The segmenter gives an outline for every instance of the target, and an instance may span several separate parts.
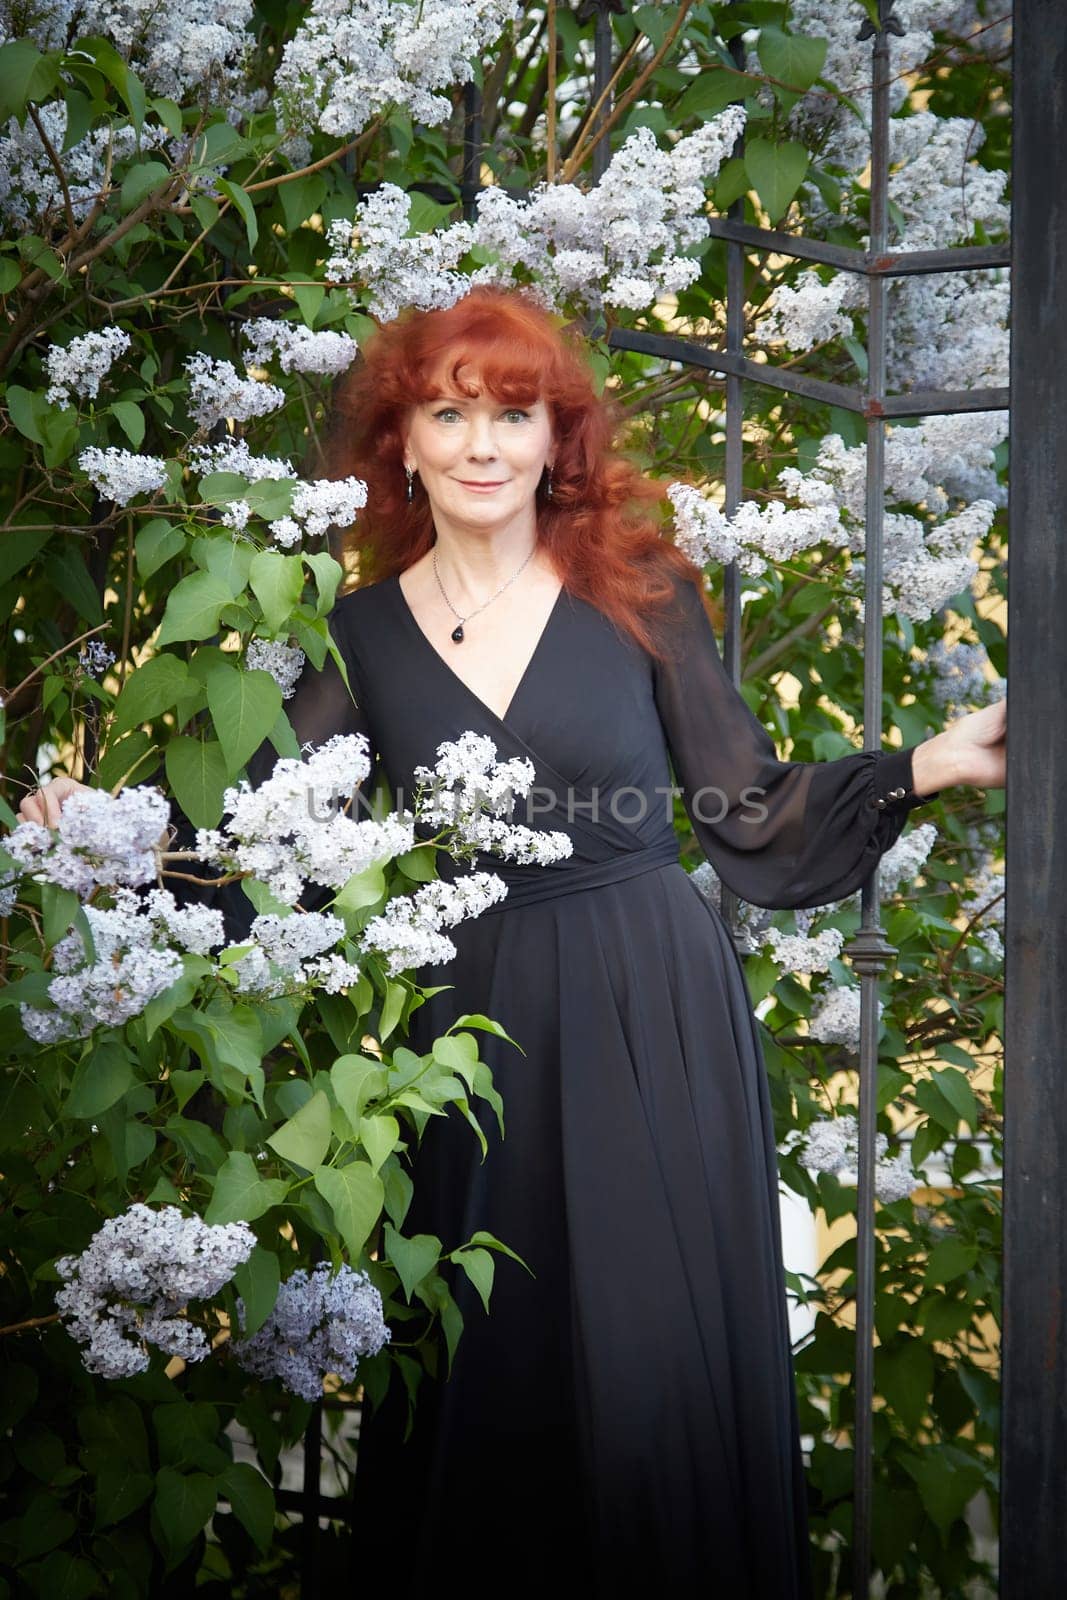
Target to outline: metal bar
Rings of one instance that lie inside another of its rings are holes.
[[[1067,1080],[1062,1059],[1067,1027],[1067,958],[1063,934],[1067,887],[1067,850],[1061,810],[1067,777],[1063,698],[1067,659],[1063,621],[1067,599],[1067,553],[1062,524],[1067,491],[1065,372],[1067,368],[1067,190],[1060,172],[1067,131],[1067,37],[1061,0],[1022,0],[1015,8],[1013,146],[1017,173],[1012,222],[1015,261],[1010,376],[1012,399],[1008,667],[1011,686],[1006,799],[1007,826],[1004,1211],[999,1593],[1006,1600],[1067,1594],[1067,1543],[1063,1531],[1067,1500],[1067,1230],[1064,1220],[1067,1197]]]
[[[475,219],[477,212],[477,199],[481,189],[481,166],[483,139],[482,96],[481,87],[472,82],[466,85],[464,92],[464,131],[461,194],[464,218],[468,222]]]
[[[754,381],[827,404],[836,405],[862,415],[866,404],[866,396],[862,391],[799,373],[787,373],[769,364],[758,363],[728,350],[717,350],[675,337],[619,328],[611,329],[608,342],[611,347],[647,354]]]
[[[616,328],[609,335],[610,346],[699,367],[762,384],[866,416],[873,406],[886,419],[1006,409],[1008,402],[1008,390],[1001,388],[949,391],[917,391],[907,394],[874,396],[864,391],[751,360],[729,349],[715,349],[673,336]]]
[[[1008,267],[1011,263],[1011,247],[1007,244],[957,247],[934,250],[906,252],[855,248],[754,226],[729,217],[708,219],[712,236],[741,243],[752,248],[827,265],[860,275],[899,276]]]
[[[301,1530],[300,1553],[301,1579],[301,1600],[321,1600],[321,1560],[319,1518],[319,1506],[321,1479],[322,1405],[320,1400],[313,1405],[303,1443],[303,1480],[301,1496]]]
[[[854,1600],[869,1600],[872,1555],[875,1262],[874,1172],[876,1136],[879,1015],[879,981],[890,952],[880,922],[879,873],[877,863],[862,886],[860,928],[848,948],[860,977],[860,1023],[855,1302],[853,1513],[850,1590]],[[884,556],[886,333],[887,285],[884,275],[868,275],[868,382],[865,514],[864,747],[881,748],[883,665],[882,593]],[[859,37],[873,31],[869,226],[871,250],[876,255],[885,251],[888,235],[889,102],[889,53],[886,27],[894,0],[879,0],[877,29],[866,23]]]
[[[1009,404],[1009,390],[1004,387],[955,391],[919,391],[887,396],[882,400],[883,412],[886,418],[951,414],[1006,409]]]
[[[612,74],[612,55],[613,39],[609,4],[604,0],[598,0],[595,16],[593,103],[597,104],[609,84]],[[610,162],[610,138],[597,140],[593,148],[591,171],[594,184],[599,181]],[[606,121],[612,109],[611,100],[606,100],[593,124],[592,132],[595,137]]]
[[[731,372],[725,378],[725,514],[732,516],[742,500],[744,452],[743,437],[744,385],[740,372]],[[743,355],[745,301],[744,248],[734,240],[727,243],[726,322],[726,352],[738,360]],[[725,616],[723,651],[724,665],[736,687],[741,683],[741,581],[737,561],[726,564],[723,581],[723,601]],[[739,897],[723,883],[721,890],[720,910],[736,944],[741,944],[738,914]],[[730,53],[739,69],[744,64],[744,46],[738,34],[730,43]],[[730,208],[731,218],[743,219],[744,201],[740,197]],[[744,139],[742,133],[732,154],[737,155],[743,151]]]

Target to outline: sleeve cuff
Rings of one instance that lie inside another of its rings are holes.
[[[898,814],[905,813],[938,797],[941,790],[922,796],[915,792],[912,766],[913,746],[897,750],[883,750],[875,752],[874,774],[871,799],[878,810]]]

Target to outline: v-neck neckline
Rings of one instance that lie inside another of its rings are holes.
[[[419,624],[403,591],[397,573],[391,579],[402,610],[411,628],[444,669],[466,692],[479,707],[499,724],[505,727],[528,680],[560,609],[566,586],[562,583],[551,609],[503,714],[499,714],[482,699],[450,665]]]

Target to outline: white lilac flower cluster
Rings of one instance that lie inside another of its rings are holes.
[[[825,929],[810,937],[804,934],[788,934],[773,926],[764,933],[764,944],[776,965],[789,972],[810,974],[827,971],[831,962],[839,955],[844,943],[844,935],[839,929]]]
[[[74,222],[83,223],[102,191],[111,168],[162,143],[168,137],[164,128],[147,120],[139,136],[130,125],[107,125],[88,132],[69,149],[64,151],[68,111],[62,99],[39,106],[37,113],[50,145],[62,153],[62,163]],[[0,134],[0,215],[8,225],[22,230],[32,227],[44,232],[52,223],[66,220],[66,196],[34,122],[28,117],[22,127],[14,116]]]
[[[245,1221],[210,1227],[199,1216],[184,1217],[176,1206],[165,1206],[157,1210],[136,1202],[123,1215],[107,1220],[80,1254],[58,1259],[55,1268],[65,1282],[54,1298],[69,1335],[83,1347],[83,1362],[88,1371],[106,1378],[126,1378],[145,1371],[150,1363],[150,1345],[188,1362],[198,1362],[211,1353],[207,1334],[183,1314],[192,1300],[208,1300],[219,1292],[251,1254],[257,1239]]]
[[[366,735],[335,735],[302,760],[286,757],[277,761],[269,778],[255,788],[245,779],[224,793],[224,808],[229,817],[218,830],[196,830],[196,849],[202,860],[234,871],[251,873],[265,884],[283,905],[296,906],[307,881],[338,890],[354,874],[412,848],[414,841],[414,816],[410,813],[394,814],[381,821],[369,818],[358,822],[330,804],[340,796],[346,801],[371,772]]]
[[[800,1144],[799,1161],[811,1172],[847,1173],[848,1178],[854,1182],[858,1165],[858,1123],[855,1115],[845,1114],[814,1122],[799,1139],[787,1139],[786,1143],[792,1145]],[[902,1152],[891,1158],[886,1155],[888,1141],[885,1133],[877,1132],[875,1136],[875,1163],[874,1186],[876,1196],[882,1203],[889,1204],[911,1195],[920,1180],[916,1177],[907,1154]]]
[[[761,949],[766,931],[771,921],[772,911],[739,899],[737,904],[735,944],[741,954],[753,954]],[[722,914],[722,882],[710,861],[705,861],[696,867],[690,875],[692,881],[701,894]]]
[[[815,270],[801,272],[793,285],[782,283],[775,288],[751,334],[758,342],[765,345],[779,344],[791,351],[809,351],[834,339],[851,335],[854,328],[853,319],[843,308],[852,288],[847,273],[838,273],[824,283]]]
[[[354,1380],[360,1359],[377,1354],[392,1336],[384,1320],[381,1296],[367,1274],[343,1264],[334,1276],[328,1263],[320,1262],[309,1272],[299,1268],[281,1285],[273,1311],[256,1334],[233,1341],[232,1350],[239,1363],[256,1377],[277,1379],[290,1391],[311,1402],[321,1398],[324,1377],[333,1373],[347,1383]],[[244,1301],[238,1298],[238,1311],[241,1328],[245,1325]]]
[[[293,38],[285,45],[274,86],[285,125],[308,130],[315,127],[337,138],[351,139],[379,112],[391,104],[406,107],[416,121],[432,127],[450,116],[453,101],[441,90],[470,81],[497,39],[519,14],[518,0],[421,0],[420,4],[398,4],[391,0],[311,0]]]
[[[192,470],[203,475],[219,472],[228,472],[242,476],[250,483],[265,480],[279,480],[298,477],[292,465],[287,459],[256,456],[251,451],[245,439],[229,437],[215,444],[195,444],[189,447],[188,458]]]
[[[801,97],[790,113],[789,124],[800,137],[823,149],[826,161],[851,173],[861,173],[869,159],[871,100],[871,39],[861,40],[853,0],[792,0],[788,25],[792,34],[828,40],[828,50],[820,77],[840,93],[816,84]],[[891,109],[896,112],[904,105],[909,93],[908,75],[933,52],[933,28],[941,26],[958,8],[959,0],[897,0],[893,15],[903,25],[904,35],[888,35],[890,55],[889,90]],[[748,61],[749,70],[760,72],[759,62],[753,50]]]
[[[915,507],[919,515],[889,512],[885,521],[883,604],[912,620],[925,621],[971,583],[978,569],[971,553],[988,532],[1003,494],[996,483],[995,448],[1003,437],[1004,414],[991,413],[980,419],[963,415],[929,418],[918,426],[887,429],[885,456],[886,503]],[[744,502],[729,520],[712,502],[686,484],[670,485],[679,545],[698,565],[736,560],[743,573],[760,574],[768,561],[781,561],[823,542],[849,548],[858,558],[865,548],[866,447],[847,447],[838,434],[825,436],[809,473],[786,467],[778,476],[785,495],[797,504]],[[846,581],[862,614],[863,561],[855,558]],[[946,517],[954,500],[970,500]]]
[[[91,639],[79,651],[77,659],[78,666],[82,672],[95,678],[101,677],[116,661],[115,653],[100,640]]]
[[[297,991],[310,985],[336,994],[359,980],[359,967],[331,948],[346,938],[345,922],[330,913],[309,913],[287,915],[261,914],[254,918],[246,942],[253,947],[234,964],[238,990],[272,998]]]
[[[894,892],[904,884],[914,883],[926,862],[937,836],[936,826],[928,822],[912,826],[899,836],[892,846],[881,857],[878,864],[880,887],[884,893]]]
[[[767,571],[768,562],[788,561],[800,551],[825,543],[840,546],[848,543],[848,534],[841,521],[840,511],[831,485],[788,468],[778,475],[787,494],[798,502],[796,509],[775,500],[762,505],[745,500],[728,519],[719,507],[693,487],[676,481],[667,490],[674,510],[675,543],[697,565],[737,563],[742,574],[757,576]]]
[[[439,743],[435,767],[416,766],[414,775],[420,786],[415,807],[421,820],[455,830],[455,844],[494,854],[524,864],[545,865],[572,855],[573,842],[565,832],[536,830],[506,822],[501,814],[510,811],[516,795],[527,795],[536,775],[532,761],[521,757],[502,762],[496,761],[496,746],[491,738],[468,731],[458,740]]]
[[[939,639],[928,649],[926,666],[933,674],[930,689],[932,698],[947,711],[962,715],[969,708],[987,704],[1004,697],[1007,681],[1002,675],[987,673],[990,661],[985,645],[958,640],[950,648],[944,639]]]
[[[247,30],[253,14],[253,0],[172,0],[164,7],[155,0],[39,0],[33,7],[17,6],[10,0],[0,7],[0,28],[6,32],[17,18],[21,35],[30,37],[43,49],[58,48],[69,40],[93,36],[106,38],[153,93],[179,100],[211,83],[216,90],[237,84],[254,37]]]
[[[102,789],[81,790],[69,796],[63,805],[56,830],[31,821],[20,821],[4,839],[3,848],[18,864],[22,873],[88,897],[99,886],[140,886],[157,877],[156,845],[169,820],[169,803],[159,791],[146,786],[131,786],[115,796]]]
[[[974,919],[981,924],[976,929],[978,940],[996,961],[1004,958],[1003,931],[1005,916],[1005,877],[1003,871],[994,868],[991,854],[987,856],[970,878],[968,896],[960,901],[960,912],[969,920]]]
[[[384,911],[366,923],[361,940],[364,949],[384,957],[388,974],[395,975],[408,968],[445,962],[456,955],[456,946],[441,930],[480,915],[507,895],[507,886],[499,876],[488,872],[474,871],[462,875],[453,882],[436,881],[425,884],[409,896],[399,896],[388,901]]]
[[[556,308],[595,309],[604,304],[637,311],[689,286],[699,277],[699,261],[679,253],[709,236],[705,183],[714,178],[744,126],[744,109],[735,105],[663,151],[648,128],[638,128],[619,149],[597,185],[587,192],[570,183],[542,184],[522,201],[495,186],[481,194],[478,219],[408,238],[411,197],[389,184],[362,200],[353,221],[335,220],[326,232],[332,254],[324,267],[327,281],[349,284],[354,304],[364,294],[370,313],[383,322],[392,319],[407,305],[432,310],[453,304],[476,283],[528,284],[540,302]],[[489,259],[468,273],[456,269],[472,249]]]
[[[288,515],[268,523],[269,532],[277,544],[290,549],[304,541],[324,537],[331,526],[350,527],[367,500],[367,486],[362,480],[350,476],[343,479],[298,480]]]
[[[816,1041],[827,1044],[840,1044],[853,1051],[860,1049],[861,990],[857,987],[834,986],[822,992],[808,1019],[809,1034]],[[878,1004],[879,1016],[884,1008],[880,1000]]]
[[[186,359],[185,370],[188,376],[188,406],[190,414],[199,427],[206,430],[221,420],[248,421],[268,414],[284,404],[286,399],[284,391],[269,383],[240,377],[232,363],[224,360],[214,360],[201,351]]]
[[[130,348],[130,335],[116,326],[99,331],[93,331],[73,339],[65,346],[51,348],[46,355],[45,364],[49,382],[46,400],[65,409],[72,405],[72,395],[93,399],[97,397],[101,383],[118,357]]]
[[[289,700],[294,694],[306,661],[305,652],[298,647],[276,641],[254,638],[249,641],[245,656],[245,666],[251,670],[262,670],[268,672],[280,686],[283,700]]]
[[[78,464],[98,491],[106,498],[123,507],[138,495],[153,493],[164,486],[167,480],[166,463],[160,458],[136,453],[115,447],[101,448],[92,445],[79,453]]]
[[[19,1011],[26,1034],[42,1043],[86,1036],[99,1026],[118,1027],[143,1012],[148,1003],[183,976],[183,962],[174,946],[202,956],[226,941],[221,912],[202,906],[179,907],[169,891],[153,890],[146,898],[119,888],[112,908],[85,906],[95,954],[89,959],[80,934],[72,932],[59,941],[53,950],[53,977],[47,988],[53,1011],[22,1004]]]
[[[358,345],[348,334],[331,330],[314,331],[301,324],[269,318],[250,319],[242,328],[242,338],[248,349],[246,365],[254,363],[262,365],[275,356],[283,372],[336,376],[347,370],[358,354]]]

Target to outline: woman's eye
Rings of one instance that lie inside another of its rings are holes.
[[[528,420],[529,416],[529,412],[520,408],[511,408],[504,414],[510,422],[517,419],[520,421]]]
[[[449,420],[459,416],[458,410],[453,407],[446,407],[434,413],[436,420]]]

